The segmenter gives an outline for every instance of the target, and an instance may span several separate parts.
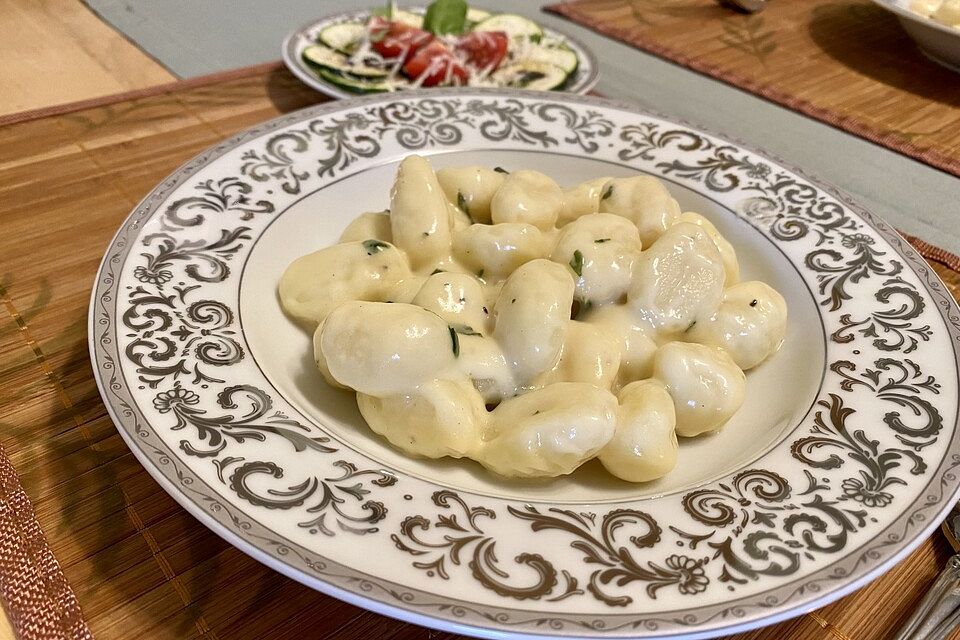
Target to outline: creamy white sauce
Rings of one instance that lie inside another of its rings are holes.
[[[361,413],[373,430],[407,453],[430,457],[470,457],[504,476],[528,477],[565,475],[595,455],[614,475],[631,482],[649,481],[668,473],[676,463],[677,439],[720,429],[741,406],[745,391],[744,369],[754,367],[779,349],[786,331],[787,308],[781,295],[763,282],[740,282],[735,251],[706,218],[681,211],[662,184],[648,176],[598,178],[564,189],[539,171],[516,171],[508,175],[483,167],[454,167],[435,172],[426,159],[411,155],[401,163],[392,190],[390,211],[364,214],[346,229],[340,243],[295,260],[280,279],[279,295],[286,312],[314,330],[315,360],[327,381],[356,390]]]

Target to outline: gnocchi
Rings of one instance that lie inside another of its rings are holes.
[[[707,217],[682,210],[661,182],[654,177],[596,178],[564,189],[542,172],[470,166],[434,170],[425,158],[413,155],[400,162],[387,211],[364,213],[347,226],[338,243],[293,261],[278,282],[279,300],[287,314],[313,331],[314,362],[330,385],[355,390],[360,411],[371,430],[408,455],[473,459],[498,475],[518,478],[568,475],[594,457],[611,473],[626,482],[648,482],[666,475],[677,463],[681,439],[719,430],[741,406],[746,392],[745,370],[755,367],[779,350],[787,330],[787,306],[782,296],[765,282],[741,281],[736,251]]]

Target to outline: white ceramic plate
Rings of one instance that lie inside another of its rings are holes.
[[[311,22],[290,33],[284,40],[282,47],[282,58],[289,70],[306,84],[316,90],[335,98],[351,98],[357,95],[323,79],[303,61],[302,54],[306,48],[317,43],[317,34],[330,25],[346,22],[366,21],[370,16],[369,9],[328,16]],[[583,94],[591,90],[599,80],[599,71],[597,62],[593,52],[578,40],[564,33],[539,25],[548,38],[563,40],[578,55],[579,65],[567,82],[562,91]],[[404,7],[408,12],[423,13],[423,7]]]
[[[909,9],[909,0],[872,0],[878,5],[895,14],[908,34],[914,39],[924,54],[934,61],[955,71],[960,72],[960,30],[937,22],[927,17],[917,14]]]
[[[903,557],[930,532],[956,495],[959,311],[942,284],[910,246],[885,225],[835,191],[756,151],[626,105],[563,94],[441,90],[330,103],[283,116],[238,135],[197,156],[164,181],[133,210],[106,252],[90,305],[90,344],[101,393],[119,430],[143,464],[174,498],[219,535],[273,568],[324,592],[379,612],[422,624],[484,636],[706,637],[751,628],[802,613],[860,587]],[[589,463],[571,476],[545,482],[512,482],[495,478],[471,461],[415,461],[398,453],[364,427],[351,394],[326,387],[312,363],[309,337],[283,315],[275,295],[276,282],[289,260],[333,242],[355,214],[386,207],[395,165],[410,152],[428,155],[436,167],[474,162],[511,169],[534,167],[567,184],[595,176],[648,172],[663,178],[684,209],[705,213],[737,247],[745,278],[762,278],[784,293],[791,311],[783,350],[749,375],[747,401],[732,421],[716,435],[683,442],[677,469],[661,481],[645,485],[624,484]]]

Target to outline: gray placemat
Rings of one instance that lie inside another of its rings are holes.
[[[957,254],[960,250],[960,179],[716,81],[604,37],[552,15],[539,12],[540,1],[485,0],[477,5],[495,11],[518,12],[579,38],[598,55],[602,77],[596,90],[608,97],[630,101],[762,148],[844,190],[896,227]],[[330,13],[361,8],[374,3],[339,0],[286,0],[279,2],[257,0],[86,0],[86,5],[179,77],[187,77],[279,59],[282,37],[301,24]]]

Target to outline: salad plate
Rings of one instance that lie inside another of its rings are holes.
[[[450,84],[493,87],[506,87],[586,93],[595,86],[600,76],[594,54],[583,44],[569,35],[544,27],[523,16],[490,12],[470,6],[454,34],[430,32],[445,29],[424,21],[430,6],[383,11],[361,10],[329,16],[304,25],[287,36],[282,44],[282,57],[289,70],[310,87],[336,98]]]
[[[423,625],[485,637],[711,637],[754,628],[806,612],[856,590],[906,556],[930,533],[957,498],[960,445],[957,434],[959,312],[950,294],[925,262],[893,229],[832,188],[762,152],[631,105],[571,94],[479,88],[439,89],[428,92],[393,93],[322,104],[258,125],[199,154],[163,181],[132,211],[106,250],[90,302],[89,342],[100,391],[118,430],[145,468],[184,508],[233,545],[295,580],[370,610]],[[352,393],[326,386],[310,355],[311,337],[282,313],[276,283],[292,259],[332,243],[358,213],[384,209],[398,163],[411,154],[425,156],[436,168],[467,164],[542,171],[564,185],[599,176],[623,177],[645,173],[661,178],[683,209],[706,216],[737,249],[744,278],[765,280],[783,294],[790,312],[783,349],[747,375],[746,401],[723,431],[683,442],[675,470],[661,480],[637,485],[616,480],[592,462],[559,479],[524,481],[496,478],[471,461],[410,459],[365,428]]]

